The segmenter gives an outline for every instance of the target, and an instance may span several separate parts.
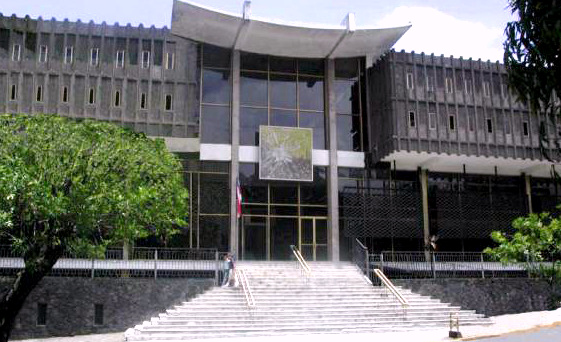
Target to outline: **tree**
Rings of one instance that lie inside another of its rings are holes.
[[[513,13],[517,13],[519,20],[508,23],[505,32],[507,38],[504,44],[504,61],[508,74],[508,81],[510,88],[514,90],[519,100],[528,106],[531,112],[535,114],[543,114],[547,116],[556,130],[556,119],[561,113],[560,103],[556,97],[561,95],[561,0],[540,1],[536,0],[510,0],[509,4]],[[561,154],[561,145],[559,141],[555,141],[551,144],[543,121],[540,128],[540,147],[545,158],[551,161],[559,158]],[[551,149],[551,145],[556,147]]]
[[[15,250],[22,254],[26,267],[18,273],[11,287],[0,294],[0,342],[7,341],[16,316],[30,292],[51,269],[63,253],[70,251],[76,255],[89,256],[102,252],[106,245],[131,241],[153,234],[166,238],[174,234],[179,226],[184,226],[187,215],[187,191],[183,185],[181,164],[166,148],[162,140],[151,140],[144,135],[105,122],[85,121],[79,122],[51,115],[26,116],[22,115],[0,115],[0,238],[9,241]]]
[[[499,245],[494,248],[486,248],[484,252],[489,254],[504,263],[515,262],[524,262],[528,270],[532,275],[537,276],[546,277],[549,281],[551,285],[555,285],[557,280],[561,274],[559,266],[561,262],[561,219],[548,213],[533,213],[525,217],[521,217],[514,220],[512,224],[515,231],[512,236],[508,236],[499,231],[494,231],[490,237]]]

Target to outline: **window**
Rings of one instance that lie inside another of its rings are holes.
[[[103,310],[104,309],[103,304],[94,304],[94,325],[103,325],[104,321],[104,317]]]
[[[173,110],[173,101],[172,96],[171,94],[167,94],[165,97],[165,110]]]
[[[121,101],[120,91],[115,91],[114,102],[114,106],[116,107],[120,107]]]
[[[467,94],[471,94],[471,80],[467,79],[464,80],[464,85],[465,93]]]
[[[475,131],[475,113],[470,113],[468,116],[468,123],[470,133]]]
[[[453,85],[452,78],[448,77],[446,77],[445,80],[446,93],[450,94],[453,93]]]
[[[47,54],[48,50],[46,45],[42,45],[40,46],[39,55],[39,61],[40,63],[44,63],[47,62]]]
[[[125,51],[123,50],[119,50],[116,52],[115,65],[118,68],[122,68],[124,67]]]
[[[508,117],[505,117],[505,123],[504,121],[505,127],[504,125],[505,129],[505,134],[510,135],[511,133],[511,125]]]
[[[94,88],[90,88],[89,90],[88,99],[88,103],[91,104],[95,104],[95,90]]]
[[[430,92],[434,92],[434,78],[431,76],[427,76],[426,80],[427,86],[427,91]]]
[[[490,97],[490,83],[488,81],[484,81],[483,86],[483,92],[485,97]]]
[[[428,115],[429,125],[429,129],[432,130],[436,130],[437,126],[437,120],[436,113],[429,113]]]
[[[17,100],[17,86],[14,84],[11,85],[10,94],[10,100]]]
[[[452,131],[456,130],[455,129],[455,116],[453,115],[449,115],[449,129]]]
[[[14,44],[13,47],[12,56],[12,60],[15,61],[20,61],[21,57],[21,45],[17,44]]]
[[[147,97],[146,93],[141,93],[140,100],[140,108],[142,109],[146,109],[147,107]]]
[[[488,119],[486,120],[487,124],[487,132],[489,133],[493,133],[492,119]]]
[[[64,59],[64,63],[67,64],[71,64],[73,61],[73,46],[67,46],[65,49]]]
[[[508,88],[507,84],[503,83],[502,85],[501,83],[501,95],[503,98],[507,98],[508,96]]]
[[[47,304],[45,303],[37,303],[37,317],[36,324],[39,326],[45,326],[47,322]]]
[[[414,87],[413,78],[413,74],[411,73],[407,73],[406,78],[407,85],[407,89],[413,89]]]
[[[165,58],[165,68],[169,70],[170,70],[174,69],[174,53],[166,53]]]
[[[69,100],[68,87],[64,86],[62,90],[62,101],[63,103],[67,103]]]
[[[416,126],[415,117],[415,112],[411,111],[409,111],[408,116],[409,123],[409,127],[414,128]]]
[[[36,92],[36,101],[38,102],[42,102],[43,98],[42,86],[38,86]]]
[[[525,121],[523,123],[523,135],[525,136],[529,136],[529,128],[528,123],[529,122]]]
[[[150,51],[142,51],[142,62],[141,67],[145,69],[150,67]]]
[[[95,66],[97,66],[99,62],[99,48],[92,48],[90,51],[90,65]]]

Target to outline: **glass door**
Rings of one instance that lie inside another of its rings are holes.
[[[320,261],[327,260],[327,218],[309,217],[301,218],[300,222],[299,237],[299,248],[304,258],[310,261]]]
[[[269,250],[268,240],[267,217],[248,216],[244,216],[242,220],[241,239],[242,244],[241,248],[242,254],[242,260],[268,260]]]

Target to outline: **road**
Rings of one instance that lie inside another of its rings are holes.
[[[479,339],[473,342],[534,342],[557,341],[561,341],[561,325],[550,328],[543,328],[533,331],[521,333],[514,333],[498,337]]]

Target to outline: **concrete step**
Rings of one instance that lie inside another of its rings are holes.
[[[451,313],[457,313],[462,325],[487,324],[491,321],[472,311],[464,310],[432,298],[420,296],[408,290],[397,288],[410,304],[405,310],[385,288],[371,286],[353,264],[311,263],[313,273],[308,279],[303,278],[295,263],[239,262],[236,267],[245,269],[257,305],[249,311],[241,288],[216,288],[174,307],[145,323],[127,331],[127,341],[157,340],[171,341],[196,338],[283,335],[306,333],[332,333],[417,330],[429,327],[448,326]]]
[[[308,316],[306,317],[290,315],[291,316],[283,316],[277,315],[273,316],[254,313],[254,314],[239,315],[234,322],[239,325],[250,324],[273,324],[277,322],[288,323],[293,323],[306,322],[306,324],[310,324],[330,322],[348,323],[361,322],[387,322],[408,320],[431,319],[449,319],[449,312],[436,313],[434,312],[414,313],[393,312],[395,313],[389,313],[357,317],[357,315],[346,314],[328,315],[322,314],[312,317]],[[188,317],[178,316],[162,315],[154,320],[161,325],[187,324],[204,325],[219,325],[224,323],[217,321],[217,317],[199,316]],[[481,319],[483,316],[470,313],[462,313],[458,314],[460,321],[472,319]]]

